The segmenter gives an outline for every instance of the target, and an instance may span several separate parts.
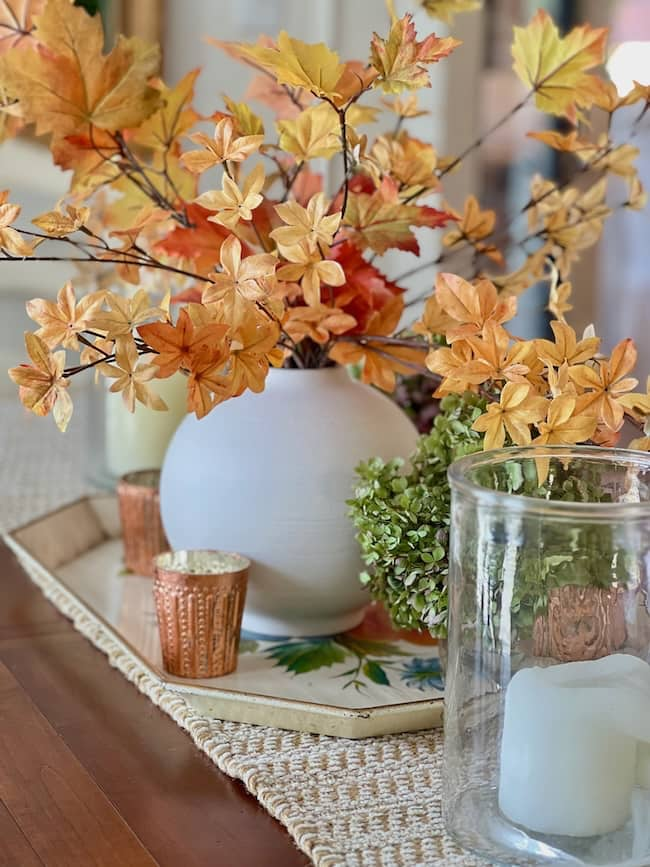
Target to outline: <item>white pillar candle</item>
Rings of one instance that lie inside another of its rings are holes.
[[[650,741],[650,666],[636,657],[626,654],[615,654],[598,660],[523,669],[516,673],[507,687],[498,794],[500,810],[512,821],[533,831],[549,834],[588,836],[605,834],[622,827],[631,815],[633,790],[637,780],[637,756],[641,765],[646,755],[641,743]]]
[[[128,472],[141,469],[160,468],[169,442],[186,412],[187,390],[187,377],[179,373],[167,379],[155,380],[150,385],[164,400],[168,407],[168,411],[155,411],[138,403],[134,413],[129,413],[123,403],[121,396],[107,391],[105,398],[105,441],[106,469],[113,476],[117,478]]]

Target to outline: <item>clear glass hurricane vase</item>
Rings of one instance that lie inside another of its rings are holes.
[[[497,863],[525,865],[650,865],[650,625],[648,589],[650,562],[650,454],[590,447],[540,447],[479,453],[458,461],[448,471],[452,493],[451,520],[449,656],[445,716],[444,808],[447,828],[461,845]]]

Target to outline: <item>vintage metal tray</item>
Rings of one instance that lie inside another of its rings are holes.
[[[243,634],[238,667],[234,673],[220,678],[189,680],[167,675],[162,664],[150,579],[127,573],[123,567],[116,499],[107,496],[80,500],[15,530],[5,538],[31,577],[43,585],[42,576],[53,586],[66,592],[154,677],[169,689],[178,692],[202,714],[222,719],[353,738],[416,730],[439,725],[442,716],[443,696],[437,645],[414,643],[391,629],[380,609],[371,606],[364,622],[352,632],[326,638],[272,638]]]

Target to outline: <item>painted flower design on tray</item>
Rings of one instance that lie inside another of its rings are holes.
[[[443,690],[444,684],[440,661],[438,657],[433,657],[429,658],[413,658],[403,665],[401,672],[401,680],[407,685],[422,690],[429,688],[434,688],[439,690]]]
[[[269,643],[244,639],[240,646],[240,653],[258,652],[292,675],[301,675],[321,669],[349,663],[349,667],[342,672],[331,675],[342,680],[342,689],[353,688],[360,691],[370,684],[391,687],[391,678],[396,679],[406,685],[421,690],[431,687],[443,689],[439,661],[435,658],[423,660],[411,658],[409,653],[391,642],[354,637],[348,633],[324,638],[286,639]],[[425,666],[417,666],[421,661]]]

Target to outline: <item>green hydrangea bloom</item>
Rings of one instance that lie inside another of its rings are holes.
[[[399,458],[386,462],[376,457],[358,466],[355,496],[348,502],[367,569],[359,576],[374,598],[383,602],[396,626],[413,629],[427,629],[435,636],[446,637],[447,615],[447,591],[450,491],[447,479],[447,468],[457,458],[481,450],[483,435],[471,429],[472,424],[485,409],[485,399],[469,392],[463,395],[449,395],[443,399],[431,432],[420,437],[417,448],[405,473],[405,461]]]

